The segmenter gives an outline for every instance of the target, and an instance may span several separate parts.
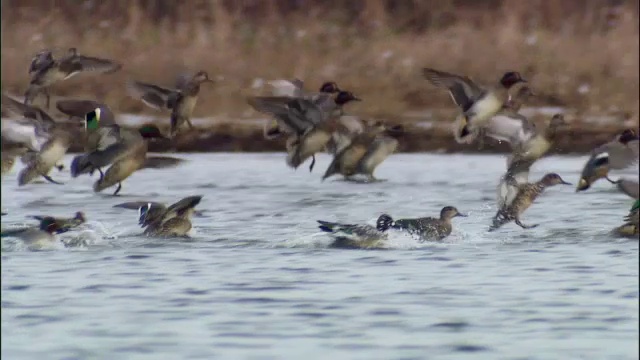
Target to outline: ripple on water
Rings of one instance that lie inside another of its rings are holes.
[[[89,219],[79,234],[62,234],[62,239],[78,238],[79,248],[60,247],[48,252],[31,252],[15,239],[2,238],[2,358],[36,359],[141,358],[408,359],[440,358],[515,359],[532,358],[637,358],[638,320],[638,240],[611,237],[610,232],[628,211],[628,199],[598,181],[589,192],[578,195],[571,189],[555,189],[544,195],[525,213],[528,222],[542,225],[526,231],[512,224],[492,233],[486,233],[495,211],[495,185],[505,168],[502,156],[401,154],[392,156],[377,169],[377,176],[389,181],[366,184],[336,180],[322,182],[318,173],[287,171],[283,154],[192,154],[179,171],[139,171],[126,181],[120,197],[90,191],[96,176],[71,179],[67,171],[56,175],[65,185],[40,184],[18,187],[16,177],[20,165],[2,179],[3,229],[33,223],[27,215],[48,214],[68,216],[82,209]],[[328,249],[332,239],[318,231],[316,220],[374,224],[378,215],[385,212],[395,217],[436,216],[445,205],[453,205],[473,216],[454,220],[454,233],[442,243],[419,243],[413,238],[391,232],[385,251]],[[117,203],[146,199],[170,204],[191,193],[204,196],[193,219],[192,240],[142,237],[135,212],[112,207]],[[585,157],[552,157],[540,160],[531,171],[534,179],[551,170],[578,179]],[[327,166],[331,158],[320,154],[317,166]]]

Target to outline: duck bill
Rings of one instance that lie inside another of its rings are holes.
[[[362,99],[358,97],[355,96],[351,99],[354,101],[362,101]]]
[[[563,180],[562,182],[561,180],[561,184],[566,185],[572,185],[572,184]]]
[[[457,212],[456,217],[468,217],[468,214],[458,213]]]

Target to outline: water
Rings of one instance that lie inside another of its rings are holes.
[[[12,359],[502,359],[638,359],[638,240],[614,238],[608,232],[620,223],[633,202],[602,180],[586,193],[576,194],[573,187],[558,186],[550,189],[523,215],[523,223],[542,225],[526,231],[511,223],[493,234],[485,232],[495,211],[495,187],[506,163],[500,156],[402,154],[391,156],[375,174],[387,182],[364,184],[319,179],[330,158],[320,155],[315,174],[302,167],[297,172],[286,168],[283,154],[179,154],[191,161],[175,170],[144,170],[127,179],[119,197],[92,193],[91,184],[98,176],[70,179],[67,172],[51,174],[67,185],[33,184],[18,189],[15,175],[20,165],[2,179],[3,228],[30,223],[26,215],[41,214],[68,216],[82,209],[90,221],[81,231],[63,235],[63,239],[83,240],[88,246],[33,252],[9,239],[2,244],[2,358]],[[397,217],[435,216],[444,205],[454,205],[471,217],[454,219],[454,231],[444,244],[421,244],[400,235],[391,237],[387,250],[346,250],[326,248],[331,240],[317,230],[315,219],[372,223],[382,211]],[[192,242],[141,238],[135,211],[111,207],[117,203],[134,200],[175,201],[183,196],[204,194],[194,225]],[[552,170],[575,184],[586,157],[550,157],[535,164],[530,177],[537,179]]]

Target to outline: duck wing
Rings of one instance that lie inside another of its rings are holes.
[[[169,89],[153,84],[136,81],[131,81],[127,83],[127,89],[130,96],[140,99],[144,104],[152,108],[159,110],[166,108],[170,108],[169,104],[171,99],[175,99],[178,90]]]
[[[428,68],[423,68],[423,76],[432,84],[437,87],[446,88],[449,90],[450,95],[457,106],[461,108],[463,112],[466,112],[473,104],[476,100],[486,93],[486,91],[474,83],[470,78]]]
[[[165,207],[165,205],[161,203],[148,201],[135,201],[131,202],[127,202],[114,205],[113,207],[128,209],[133,210],[137,210],[141,207],[146,205],[151,204],[151,206],[160,207]]]
[[[148,156],[143,164],[142,169],[158,169],[165,168],[174,167],[181,164],[185,162],[186,160],[174,157],[166,156]]]
[[[608,157],[609,166],[611,169],[618,170],[624,169],[638,163],[638,140],[634,140],[624,144],[616,140],[615,140],[598,147],[593,151],[592,156],[597,158]]]
[[[304,82],[298,79],[289,80],[280,79],[265,82],[272,88],[271,92],[273,96],[277,96],[298,97],[303,96],[303,92]]]
[[[273,116],[278,123],[279,127],[287,132],[300,135],[310,128],[311,124],[305,120],[299,113],[289,107],[289,103],[295,99],[288,97],[249,97],[247,100],[248,104],[261,113]]]
[[[76,55],[61,61],[61,68],[69,67],[72,71],[69,72],[89,72],[112,73],[121,69],[123,65],[112,60],[96,57],[92,57],[81,55]]]
[[[165,219],[169,215],[176,214],[173,216],[182,216],[186,213],[191,209],[192,209],[200,203],[203,196],[197,195],[199,196],[191,196],[184,198],[168,207],[165,215]]]
[[[115,117],[110,107],[103,103],[92,100],[77,100],[69,99],[67,100],[61,100],[56,102],[56,107],[59,111],[68,116],[80,118],[84,120],[86,114],[98,108],[100,109],[100,125],[109,126],[115,124]]]
[[[509,143],[513,149],[520,147],[534,136],[536,131],[535,124],[522,115],[514,112],[502,112],[491,118],[485,127],[486,131],[485,134],[490,137],[499,141],[505,141]]]
[[[634,199],[638,200],[640,191],[639,188],[639,183],[636,181],[628,179],[623,178],[617,181],[617,187],[620,191]]]
[[[3,110],[5,110],[16,115],[34,120],[40,121],[43,125],[48,126],[56,123],[52,117],[43,110],[38,107],[22,103],[9,96],[3,93],[1,102]]]
[[[5,120],[1,122],[1,135],[3,142],[11,144],[15,146],[24,146],[28,149],[35,152],[39,152],[44,144],[49,140],[50,135],[41,129],[37,121],[25,118],[26,119],[14,120]]]
[[[509,167],[506,173],[502,178],[497,188],[497,204],[499,209],[509,206],[513,201],[517,195],[521,186],[528,183],[529,172],[531,167],[535,160],[530,159],[528,160],[522,160],[514,161]]]

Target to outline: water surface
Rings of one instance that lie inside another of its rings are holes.
[[[609,233],[629,210],[632,201],[603,180],[586,193],[576,194],[573,187],[558,186],[548,190],[523,216],[524,223],[542,225],[526,231],[510,223],[495,233],[486,233],[495,211],[495,187],[506,165],[502,156],[402,154],[391,156],[376,172],[384,182],[361,184],[332,179],[321,182],[321,175],[331,158],[320,155],[313,174],[304,165],[297,172],[286,167],[283,154],[178,154],[190,162],[171,170],[143,170],[130,177],[117,197],[90,191],[97,176],[71,179],[68,172],[52,172],[53,177],[67,184],[60,186],[46,183],[17,187],[16,176],[21,164],[2,179],[3,228],[33,223],[25,216],[40,214],[68,216],[81,209],[90,220],[80,231],[63,235],[62,240],[87,246],[33,252],[11,239],[2,239],[2,358],[13,359],[506,359],[638,359],[638,240],[612,237]],[[421,244],[406,236],[393,234],[385,250],[345,250],[328,248],[331,239],[317,230],[315,219],[372,223],[382,211],[397,217],[434,216],[446,205],[453,205],[471,217],[454,219],[454,233],[442,244]],[[123,201],[150,200],[171,203],[187,195],[203,195],[190,241],[150,239],[140,236],[136,211],[111,207]],[[585,157],[551,157],[534,164],[532,180],[553,171],[576,184]]]

